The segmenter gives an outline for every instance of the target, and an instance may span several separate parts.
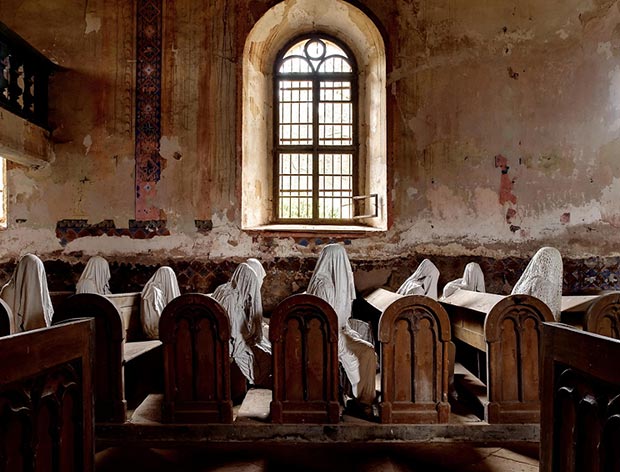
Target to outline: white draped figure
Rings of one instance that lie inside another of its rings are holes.
[[[102,295],[106,295],[111,293],[109,288],[110,272],[109,266],[107,261],[105,258],[98,256],[94,256],[89,259],[76,285],[76,293],[94,293]]]
[[[442,298],[448,297],[458,290],[461,289],[485,293],[485,287],[484,276],[481,267],[476,262],[471,262],[466,265],[463,275],[463,277],[449,282],[444,286]]]
[[[12,323],[16,332],[46,327],[51,325],[53,314],[53,309],[48,289],[45,270],[42,261],[36,256],[32,254],[26,254],[20,259],[12,276],[8,283],[1,288],[0,296],[11,308],[13,318]]]
[[[249,382],[255,384],[254,365],[254,354],[251,347],[256,346],[271,355],[270,344],[263,341],[262,324],[262,300],[260,292],[259,278],[249,264],[241,263],[236,269],[229,282],[218,287],[211,296],[223,307],[229,318],[231,335],[230,344],[230,355]]]
[[[141,319],[144,332],[149,339],[159,339],[159,322],[161,314],[168,303],[180,295],[180,290],[174,270],[167,266],[161,266],[144,286],[141,295]]]
[[[352,386],[353,393],[360,402],[370,405],[375,399],[375,377],[377,361],[374,347],[369,343],[361,339],[360,335],[349,327],[348,321],[351,315],[352,302],[355,298],[355,292],[353,275],[350,263],[344,248],[337,244],[329,244],[324,247],[319,257],[306,293],[315,295],[328,302],[337,314],[339,327],[338,351],[339,359]]]
[[[556,321],[560,321],[562,289],[563,271],[563,265],[561,255],[557,249],[550,247],[543,247],[533,256],[520,278],[512,290],[511,294],[526,294],[534,296],[546,304],[550,309],[553,314]]]
[[[255,258],[249,258],[246,262],[252,269],[255,273],[258,279],[259,287],[259,291],[261,290],[266,273],[265,269],[259,260]],[[269,340],[269,326],[267,322],[261,317],[262,337],[257,346],[265,352],[271,355],[271,344]]]
[[[424,295],[436,300],[438,296],[437,286],[439,275],[439,271],[433,263],[429,259],[424,259],[417,268],[415,272],[403,283],[397,291],[398,294],[405,295]]]

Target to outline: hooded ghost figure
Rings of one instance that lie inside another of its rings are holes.
[[[445,298],[451,295],[458,290],[461,289],[485,293],[484,275],[480,267],[477,263],[471,262],[466,265],[463,275],[463,277],[449,282],[444,286],[442,298]]]
[[[264,339],[262,332],[262,299],[260,293],[260,279],[248,263],[241,263],[236,269],[229,282],[218,287],[211,296],[223,307],[229,318],[231,330],[230,349],[230,354],[244,375],[250,383],[255,384],[254,369],[254,354],[250,346],[256,346],[269,354],[271,353],[270,346]]]
[[[527,294],[535,297],[547,304],[553,314],[556,321],[560,321],[561,305],[563,270],[563,265],[561,255],[557,249],[550,247],[542,247],[532,258],[510,294]]]
[[[36,256],[32,254],[26,254],[20,259],[10,280],[0,291],[0,297],[10,306],[13,317],[13,325],[16,332],[26,331],[52,325],[53,309],[48,289],[45,270],[42,261]]]
[[[105,258],[98,256],[94,256],[89,259],[76,285],[76,293],[94,293],[102,295],[106,295],[111,293],[109,288],[110,272],[109,266],[107,261]]]
[[[180,295],[180,291],[175,273],[169,266],[161,266],[144,286],[141,295],[141,317],[143,329],[146,335],[150,339],[159,339],[159,321],[161,314],[168,303]]]
[[[338,316],[339,330],[338,351],[339,359],[352,386],[353,393],[361,403],[370,404],[375,400],[375,386],[376,356],[373,345],[360,338],[359,334],[350,328],[348,321],[351,315],[352,303],[355,297],[355,291],[353,275],[350,263],[344,248],[337,244],[329,244],[324,247],[319,257],[306,293],[318,296],[330,304]]]
[[[437,284],[439,276],[439,272],[435,265],[428,259],[424,259],[413,274],[403,283],[397,291],[398,294],[405,295],[424,295],[436,300],[438,296],[437,288]]]
[[[265,276],[266,276],[266,272],[260,261],[255,258],[249,258],[246,262],[254,271],[258,279],[259,283],[259,291],[262,286]]]

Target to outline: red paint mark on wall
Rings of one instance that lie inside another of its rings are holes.
[[[500,154],[495,156],[495,167],[501,169],[501,173],[499,197],[499,201],[501,205],[508,203],[516,204],[517,200],[516,196],[512,193],[513,186],[513,182],[508,173],[509,169],[508,162],[507,158]]]
[[[567,224],[570,223],[570,216],[571,216],[570,212],[566,212],[562,214],[560,218],[560,222],[563,224]]]
[[[506,213],[506,222],[509,224],[511,224],[513,220],[513,219],[516,215],[516,210],[512,208],[508,208],[507,212]]]

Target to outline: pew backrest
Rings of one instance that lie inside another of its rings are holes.
[[[55,312],[53,318],[53,325],[74,318],[94,317],[95,321],[95,348],[96,352],[95,361],[95,417],[97,422],[126,422],[127,409],[124,391],[124,382],[123,367],[125,332],[120,314],[115,305],[104,296],[90,293],[74,294],[64,301],[59,311]]]
[[[602,296],[593,302],[586,313],[584,320],[584,330],[613,338],[620,339],[620,292],[614,292]]]
[[[484,325],[484,335],[487,345],[487,365],[488,399],[486,418],[489,423],[538,423],[540,418],[540,348],[542,340],[542,323],[554,321],[553,314],[547,305],[535,297],[528,295],[510,295],[498,302],[487,315]]]
[[[117,293],[104,296],[115,305],[121,316],[125,330],[125,338],[127,342],[142,340],[144,337],[141,322],[141,292],[129,292],[125,293]]]
[[[566,325],[545,322],[542,350],[543,357],[540,468],[541,472],[574,472],[578,471],[607,472],[620,470],[620,372],[616,364],[620,354],[620,341],[596,334],[578,330]]]
[[[381,423],[445,423],[449,421],[450,407],[448,400],[450,332],[450,321],[444,308],[433,299],[417,294],[396,299],[383,313],[379,323],[379,340],[381,344],[381,401],[379,405],[379,415]]]
[[[207,295],[193,293],[179,296],[170,302],[165,308],[160,318],[159,333],[164,348],[164,399],[162,417],[165,422],[204,423],[232,423],[233,413],[231,395],[231,374],[229,353],[230,325],[226,313],[219,303]]]
[[[272,346],[273,376],[273,399],[270,406],[272,421],[276,423],[339,423],[338,386],[338,321],[336,313],[330,305],[319,297],[308,294],[297,294],[288,297],[276,307],[271,317],[269,327],[269,335]]]
[[[92,472],[94,468],[94,432],[92,412],[93,402],[92,379],[92,348],[94,333],[94,323],[90,320],[80,320],[59,326],[20,333],[0,339],[0,423],[2,431],[0,435],[0,470],[17,471]]]

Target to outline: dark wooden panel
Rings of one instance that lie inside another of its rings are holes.
[[[228,318],[224,310],[214,299],[202,294],[185,294],[175,299],[165,307],[160,320],[159,333],[164,349],[164,392],[163,419],[167,422],[200,423],[231,423],[233,419],[231,393],[231,374],[229,354],[230,326]]]
[[[617,360],[620,356],[620,341],[575,329],[567,326],[545,322],[542,352],[543,359],[541,437],[541,472],[569,472],[573,471],[608,472],[620,470],[620,371],[617,367]]]
[[[96,334],[95,348],[96,352],[95,361],[95,417],[97,422],[125,422],[127,410],[124,389],[124,367],[123,363],[124,353],[125,332],[120,315],[115,305],[104,296],[90,293],[72,295],[64,301],[60,310],[55,312],[53,319],[54,324],[77,318],[91,317],[95,318]]]
[[[596,300],[589,308],[585,315],[584,324],[585,330],[591,332],[618,339],[620,339],[620,292],[615,292],[604,295]]]
[[[510,295],[494,305],[486,318],[484,328],[485,339],[487,344],[488,398],[489,402],[485,411],[486,420],[490,423],[538,423],[540,418],[539,381],[539,358],[542,335],[542,322],[555,320],[548,306],[536,298],[528,295]]]
[[[4,300],[0,299],[0,336],[6,336],[15,331],[13,324],[13,317],[11,309],[8,305]]]
[[[379,406],[381,423],[447,423],[449,419],[450,407],[448,399],[450,332],[450,322],[444,307],[426,296],[404,296],[393,302],[381,316],[379,327],[379,340],[381,344],[381,358],[382,400]]]
[[[316,296],[307,294],[289,296],[277,306],[270,320],[270,337],[273,355],[273,400],[270,407],[272,421],[276,423],[337,423],[339,419],[338,388],[338,322],[336,313],[328,303]]]
[[[0,470],[13,472],[28,471],[73,472],[78,471],[92,472],[94,468],[94,443],[92,371],[92,357],[94,338],[94,321],[84,320],[6,337],[0,340]]]

